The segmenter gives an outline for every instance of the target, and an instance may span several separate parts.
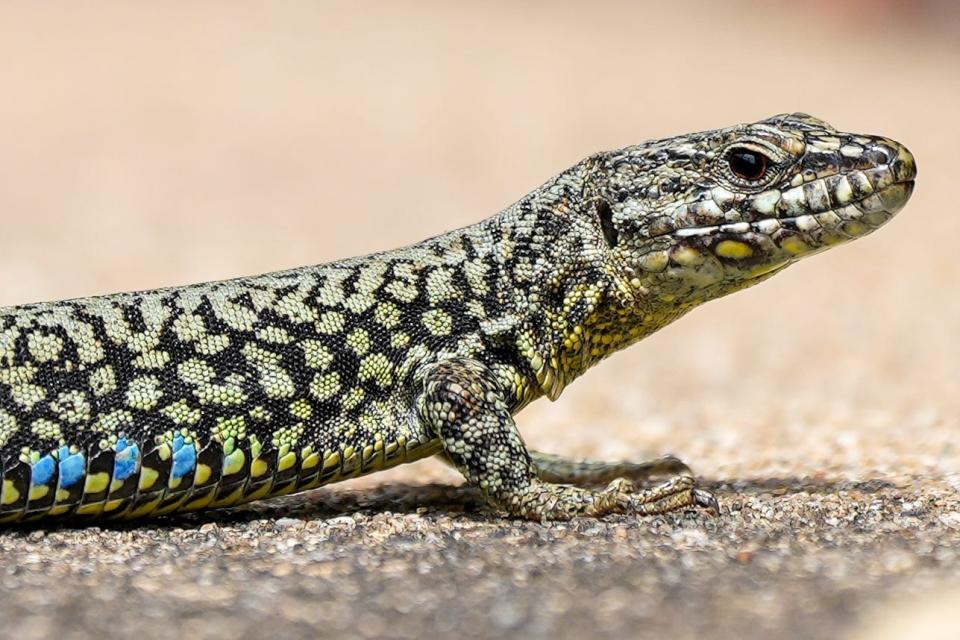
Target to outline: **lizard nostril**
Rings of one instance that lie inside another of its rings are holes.
[[[893,155],[886,148],[877,146],[869,149],[866,154],[866,159],[871,163],[875,165],[882,165],[889,164]]]

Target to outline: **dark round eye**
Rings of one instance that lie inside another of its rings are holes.
[[[745,148],[734,148],[729,153],[727,159],[730,168],[734,175],[744,180],[753,181],[759,180],[764,177],[768,169],[769,159],[763,154],[753,150]]]

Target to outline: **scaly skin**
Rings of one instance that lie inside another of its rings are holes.
[[[706,301],[752,285],[810,254],[877,229],[904,205],[912,190],[916,164],[906,148],[885,138],[839,133],[822,121],[797,113],[747,125],[655,141],[589,157],[494,217],[406,248],[314,267],[194,286],[0,309],[0,523],[50,517],[133,517],[216,507],[303,490],[441,453],[496,507],[523,518],[556,519],[616,512],[658,513],[694,505],[717,507],[683,463],[670,457],[644,463],[573,462],[527,450],[511,416],[542,395],[555,400],[567,384],[605,356],[648,335]],[[673,475],[656,486],[634,486],[656,475]]]

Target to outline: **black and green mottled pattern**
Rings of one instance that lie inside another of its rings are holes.
[[[678,460],[639,465],[572,464],[527,451],[510,417],[541,394],[556,398],[566,384],[603,357],[668,323],[699,303],[759,281],[806,254],[868,232],[890,218],[908,198],[916,168],[906,149],[888,139],[842,134],[808,116],[794,115],[597,154],[580,163],[492,218],[406,248],[326,265],[196,286],[20,306],[0,310],[0,523],[55,515],[129,517],[215,507],[306,489],[443,452],[495,505],[525,517],[550,518],[628,510],[646,513],[711,502]],[[616,481],[603,492],[552,483],[610,479],[612,468],[637,480],[659,470],[681,475],[652,489],[637,490],[627,481]],[[751,181],[731,173],[731,153],[763,153],[767,174]]]

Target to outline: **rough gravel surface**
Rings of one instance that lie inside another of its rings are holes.
[[[715,484],[725,506],[719,519],[695,513],[645,520],[614,518],[547,525],[501,519],[484,511],[470,491],[436,486],[392,486],[366,491],[280,500],[260,507],[139,527],[19,532],[0,537],[3,593],[0,612],[8,638],[76,637],[78,629],[92,637],[286,637],[421,637],[429,635],[486,638],[515,633],[534,638],[581,637],[831,637],[853,628],[880,598],[911,598],[954,577],[960,568],[960,503],[955,487],[945,482],[927,483],[921,492],[883,481],[837,482],[810,480]]]

